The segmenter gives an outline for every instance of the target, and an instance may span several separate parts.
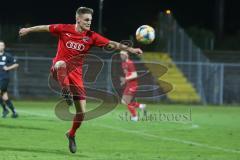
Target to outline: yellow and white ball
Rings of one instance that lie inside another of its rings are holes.
[[[137,41],[143,44],[149,44],[153,42],[155,38],[155,32],[154,28],[148,25],[143,25],[139,27],[136,32],[136,37]]]

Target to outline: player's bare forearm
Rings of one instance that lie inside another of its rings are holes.
[[[127,76],[125,80],[128,81],[132,80],[137,78],[137,72],[131,72],[133,73],[129,76]]]
[[[141,54],[144,52],[139,48],[133,48],[128,46],[114,41],[110,41],[108,45],[110,46],[108,47],[110,47],[117,50],[122,50],[132,53],[137,54]]]
[[[19,31],[19,36],[24,36],[30,33],[35,32],[49,32],[49,25],[38,25],[40,26],[36,26],[27,28],[21,28]]]
[[[15,63],[17,64],[15,64],[8,66],[4,66],[4,70],[8,71],[16,68],[19,67],[19,64]]]
[[[36,26],[28,28],[30,31],[31,32],[49,32],[49,25],[39,25],[41,26]]]

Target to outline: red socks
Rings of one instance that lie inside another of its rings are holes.
[[[132,117],[134,117],[138,114],[136,114],[136,110],[135,107],[129,104],[128,107],[129,112],[130,111]]]
[[[128,104],[128,109],[130,112],[132,116],[133,117],[137,116],[136,109],[137,108],[139,108],[140,104],[141,103],[136,102],[132,102]]]
[[[69,134],[70,137],[74,137],[77,130],[80,126],[84,118],[84,114],[80,113],[79,113],[77,114],[76,114],[73,120],[72,128],[70,129]]]
[[[135,107],[135,108],[139,108],[140,104],[141,103],[136,102],[132,102],[128,105],[131,105]]]

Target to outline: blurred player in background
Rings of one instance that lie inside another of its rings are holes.
[[[75,134],[84,119],[84,115],[86,104],[86,95],[85,90],[83,85],[82,72],[82,67],[85,55],[88,53],[89,49],[93,46],[104,47],[108,47],[119,50],[122,49],[135,54],[141,54],[143,50],[136,48],[128,47],[117,42],[112,41],[106,38],[95,32],[90,30],[90,28],[92,21],[93,10],[91,8],[83,7],[79,7],[76,12],[76,24],[61,24],[43,25],[20,29],[19,34],[20,36],[24,36],[30,33],[35,32],[49,32],[58,37],[58,48],[56,56],[53,60],[51,71],[52,74],[59,83],[62,88],[65,98],[70,105],[71,101],[71,95],[73,98],[76,110],[76,114],[72,124],[72,128],[66,134],[68,138],[69,142],[69,148],[72,153],[76,152]]]
[[[8,90],[9,78],[9,71],[18,67],[19,66],[16,62],[16,60],[11,54],[7,53],[4,51],[5,47],[5,43],[4,42],[0,40],[0,92],[1,96],[0,99],[0,103],[3,109],[2,116],[4,118],[6,118],[9,113],[9,109],[8,111],[7,106],[12,112],[12,118],[17,118],[18,116],[18,115],[13,104],[9,98],[8,95],[7,88]]]
[[[126,51],[120,51],[120,56],[122,60],[122,67],[125,77],[120,77],[120,85],[125,87],[124,88],[124,89],[121,102],[126,105],[127,105],[129,112],[130,110],[131,116],[131,120],[134,121],[138,121],[138,117],[137,115],[136,108],[139,108],[143,110],[143,112],[146,106],[145,104],[141,104],[135,101],[134,100],[138,87],[138,75],[136,71],[134,63],[129,58],[128,52]]]

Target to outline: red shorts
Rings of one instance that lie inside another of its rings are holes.
[[[130,95],[135,96],[137,91],[138,86],[136,85],[129,85],[127,84],[124,90],[123,95]]]
[[[70,71],[64,79],[64,85],[69,86],[71,92],[73,96],[73,100],[85,100],[86,98],[86,92],[83,83],[82,76],[81,72],[79,68],[76,69],[71,71]],[[54,69],[54,64],[51,68],[51,72],[52,76],[55,80],[59,82],[58,80],[57,73],[56,69]]]

